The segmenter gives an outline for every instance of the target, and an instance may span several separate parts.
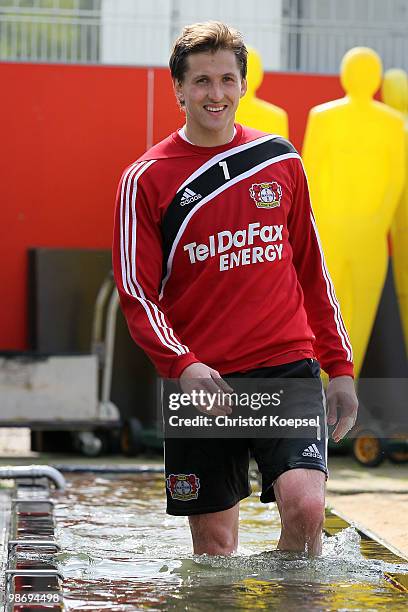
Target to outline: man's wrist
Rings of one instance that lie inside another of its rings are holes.
[[[339,374],[341,375],[329,376],[329,382],[338,378],[348,378],[352,381],[354,381],[354,377],[347,374]]]
[[[178,379],[186,368],[194,363],[200,363],[200,360],[196,358],[195,354],[191,352],[181,356],[176,359],[175,360],[170,372],[169,378]]]

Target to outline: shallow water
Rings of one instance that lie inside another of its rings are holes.
[[[240,533],[240,546],[237,554],[229,557],[193,556],[187,518],[166,516],[163,480],[160,474],[102,477],[81,474],[69,476],[67,491],[58,495],[55,513],[57,525],[56,536],[64,552],[57,554],[58,568],[64,573],[64,593],[67,611],[104,610],[120,611],[141,610],[247,610],[251,609],[324,610],[406,610],[408,601],[406,595],[397,591],[384,580],[384,571],[408,573],[408,564],[394,564],[366,558],[361,553],[359,533],[350,527],[331,537],[324,536],[322,557],[310,560],[301,554],[275,551],[281,526],[275,504],[261,505],[256,492],[241,504]]]

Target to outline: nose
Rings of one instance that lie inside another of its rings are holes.
[[[215,102],[219,102],[223,99],[224,95],[223,89],[222,88],[222,84],[213,82],[208,92],[208,96],[211,101]]]

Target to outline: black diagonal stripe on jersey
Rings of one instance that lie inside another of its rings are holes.
[[[163,279],[166,275],[167,263],[173,243],[184,220],[191,211],[200,204],[202,200],[213,193],[220,187],[227,184],[231,180],[246,172],[265,161],[289,153],[297,153],[294,147],[280,136],[238,152],[225,158],[228,168],[230,179],[225,179],[223,168],[217,163],[210,167],[199,176],[183,187],[176,195],[166,210],[162,223],[163,251]],[[185,189],[189,189],[196,194],[200,194],[202,197],[182,207],[181,202]]]

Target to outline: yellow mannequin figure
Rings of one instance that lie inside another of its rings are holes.
[[[279,135],[288,138],[288,119],[286,111],[268,102],[257,98],[255,94],[262,82],[264,74],[260,55],[254,48],[248,47],[248,71],[247,78],[248,88],[246,94],[240,101],[236,116],[237,122],[246,126],[263,131]]]
[[[312,201],[327,263],[354,350],[355,374],[359,374],[367,347],[386,276],[388,257],[387,238],[400,196],[404,180],[404,134],[401,114],[371,98],[380,85],[382,69],[380,57],[369,48],[354,48],[347,52],[341,64],[341,82],[347,96],[316,107],[310,111],[304,142],[303,156],[310,183]]]
[[[408,181],[406,180],[404,188],[392,225],[393,267],[397,293],[399,301],[401,318],[404,331],[406,345],[408,351]],[[382,98],[385,103],[403,114],[405,122],[405,140],[406,162],[408,162],[408,77],[406,71],[399,69],[391,69],[385,72],[382,89]]]

